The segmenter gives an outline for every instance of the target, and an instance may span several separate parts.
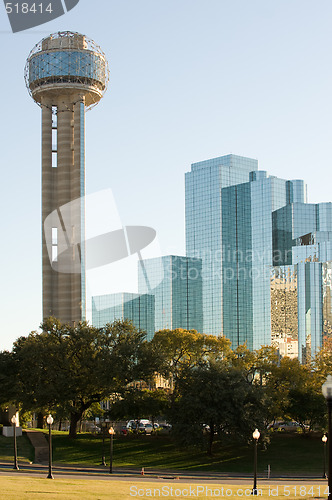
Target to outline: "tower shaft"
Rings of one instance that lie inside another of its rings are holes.
[[[104,95],[109,79],[109,68],[105,55],[94,41],[79,33],[65,31],[52,34],[35,45],[28,57],[25,69],[25,80],[30,96],[42,107],[42,269],[43,319],[54,316],[63,323],[72,325],[85,319],[85,205],[85,110],[95,106]]]
[[[43,238],[42,245],[43,287],[43,318],[54,316],[64,323],[74,324],[85,318],[85,287],[84,264],[84,201],[80,198],[84,197],[85,183],[84,147],[84,98],[77,93],[72,93],[68,95],[59,95],[51,100],[44,97],[42,111],[42,218]],[[45,220],[51,215],[52,224],[45,224]],[[50,240],[52,244],[52,252],[50,252]]]

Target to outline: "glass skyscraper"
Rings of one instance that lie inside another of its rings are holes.
[[[138,329],[146,331],[148,340],[152,339],[155,332],[159,330],[180,328],[189,330],[194,329],[202,333],[203,329],[202,298],[202,263],[200,259],[169,255],[155,258],[140,260],[138,264],[138,294],[130,293],[118,293],[100,296],[93,296],[92,301],[92,322],[94,326],[100,327],[115,320],[130,319]]]
[[[258,171],[256,160],[230,155],[192,165],[192,171],[186,174],[186,235],[187,255],[203,258],[203,332],[217,335],[221,333],[231,340],[233,348],[245,342],[251,350],[271,342],[271,301],[270,274],[273,261],[272,220],[272,212],[292,202],[306,202],[306,187],[303,181],[288,181],[267,175],[265,171]]]
[[[156,258],[142,260],[138,266],[138,288],[140,293],[153,295],[155,300],[155,330],[183,328],[184,329],[194,329],[203,334],[202,295],[202,264],[201,259],[170,255]]]
[[[229,155],[192,164],[191,171],[185,175],[186,240],[186,253],[188,257],[202,258],[203,299],[203,331],[207,334],[218,334],[223,333],[222,319],[223,315],[222,286],[222,251],[225,238],[222,232],[222,208],[221,189],[230,186],[249,181],[249,173],[258,169],[258,164],[257,160],[242,157],[234,155]]]
[[[138,294],[117,294],[93,298],[93,323],[98,326],[117,319],[129,318],[139,328],[147,331],[150,339],[157,330],[181,328],[216,335],[222,334],[231,340],[233,348],[245,343],[252,350],[271,343],[277,347],[281,355],[296,356],[303,362],[309,360],[332,334],[332,203],[307,204],[307,187],[303,180],[283,180],[258,169],[257,160],[233,155],[228,155],[193,164],[186,176],[186,257],[170,255],[156,258],[140,260],[138,264]]]
[[[332,203],[311,204],[293,203],[273,213],[273,233],[274,261],[283,260],[285,264],[290,264],[297,276],[297,302],[299,359],[304,362],[310,359],[323,344],[324,340],[331,336],[331,315],[332,311],[331,292],[332,236]]]
[[[144,294],[142,295],[131,293],[115,293],[106,295],[92,297],[92,324],[96,327],[101,327],[116,320],[122,320],[127,319],[131,320],[136,328],[147,332],[147,339],[151,340],[155,331],[155,299],[153,295]]]

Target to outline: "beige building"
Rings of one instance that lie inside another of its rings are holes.
[[[281,356],[286,356],[292,358],[298,357],[298,289],[297,270],[296,266],[281,266],[272,268],[271,279],[271,342],[274,347],[278,348]]]

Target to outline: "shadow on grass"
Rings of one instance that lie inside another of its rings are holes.
[[[34,449],[24,432],[23,435],[17,438],[17,446],[18,460],[24,462],[32,462],[34,459]],[[0,438],[0,460],[9,461],[13,461],[14,449],[13,437],[5,437],[1,435]]]
[[[234,443],[223,445],[217,442],[214,451],[214,456],[210,457],[205,452],[198,449],[179,448],[170,436],[117,436],[114,440],[114,448],[113,463],[115,467],[139,467],[162,468],[197,471],[205,471],[251,473],[253,469],[253,447]],[[258,470],[260,474],[264,473],[270,464],[272,474],[310,473],[315,474],[322,474],[323,462],[323,449],[320,436],[312,436],[308,438],[297,434],[278,434],[271,435],[271,443],[266,450],[258,449]],[[101,435],[81,434],[74,440],[69,439],[66,433],[54,433],[53,439],[54,451],[54,461],[59,463],[93,465],[100,465],[102,456],[102,439]],[[109,450],[110,440],[105,438],[105,454],[107,463],[109,463]]]

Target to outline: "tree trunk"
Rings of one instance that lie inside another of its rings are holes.
[[[210,422],[209,440],[208,441],[208,448],[207,452],[209,456],[212,456],[212,450],[214,438],[214,422]]]
[[[82,414],[82,411],[81,413],[71,412],[70,417],[70,422],[69,437],[72,438],[76,438],[77,436],[77,425],[81,418]]]
[[[38,412],[37,417],[37,428],[39,429],[43,429],[44,427],[44,414],[42,412]]]
[[[61,431],[62,423],[62,419],[60,418],[58,426],[58,430]]]

